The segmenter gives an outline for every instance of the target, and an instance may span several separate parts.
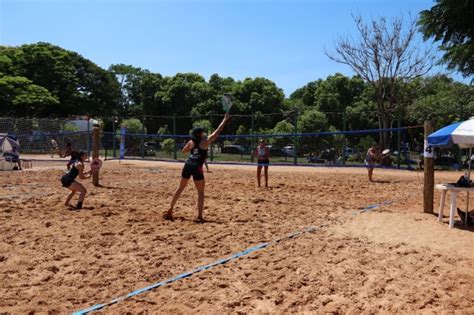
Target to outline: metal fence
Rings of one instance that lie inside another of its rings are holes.
[[[389,148],[390,152],[380,164],[385,167],[415,168],[419,160],[419,155],[422,151],[422,128],[403,127],[384,130],[372,129],[368,130],[329,132],[274,134],[230,135],[221,135],[215,143],[210,147],[208,160],[213,162],[228,163],[251,163],[255,161],[255,152],[259,139],[264,139],[270,152],[272,163],[277,164],[336,166],[363,166],[367,149],[378,140],[380,132],[387,132],[392,134],[391,141]],[[101,138],[103,150],[103,156],[107,159],[128,158],[150,160],[183,160],[188,156],[182,155],[181,150],[189,139],[189,135],[165,135],[130,133],[122,135],[118,132],[103,132]],[[119,149],[123,142],[123,151]]]
[[[378,141],[381,132],[389,133],[391,140],[387,147],[392,152],[382,164],[388,167],[415,167],[423,144],[423,130],[420,126],[395,128],[384,130],[374,129],[347,131],[303,133],[293,132],[282,134],[274,134],[269,128],[273,127],[273,121],[292,118],[290,113],[278,113],[270,115],[237,115],[230,120],[234,124],[225,130],[239,130],[241,134],[222,134],[209,150],[209,162],[252,163],[255,159],[254,153],[259,138],[265,139],[271,155],[271,162],[277,164],[342,166],[363,166],[366,151],[371,144]],[[222,118],[214,114],[207,116],[145,116],[141,118],[123,118],[109,117],[95,120],[101,127],[100,147],[101,155],[107,159],[121,158],[120,143],[124,140],[122,158],[154,160],[182,160],[186,158],[180,151],[189,138],[189,131],[196,122],[200,124],[207,121],[211,130],[216,127]],[[53,138],[62,149],[69,143],[75,151],[84,150],[90,153],[92,140],[92,124],[87,120],[78,131],[71,123],[71,119],[46,119],[0,118],[0,133],[13,133],[20,139],[21,153],[39,153],[48,154],[53,151],[52,142]],[[122,138],[120,134],[122,125],[131,124]]]

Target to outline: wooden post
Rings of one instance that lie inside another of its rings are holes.
[[[434,193],[434,151],[432,147],[428,146],[428,135],[432,133],[433,129],[432,122],[428,120],[424,122],[424,137],[425,141],[424,148],[424,186],[423,195],[424,199],[423,204],[423,211],[426,213],[433,213]]]
[[[251,143],[252,143],[250,147],[250,155],[251,161],[253,164],[254,160],[254,153],[256,142],[259,140],[252,137],[251,138]],[[253,135],[254,133],[254,116],[252,112],[251,117],[251,125],[250,134]]]
[[[93,152],[92,159],[99,158],[99,141],[100,131],[98,126],[94,126],[93,131],[93,141],[92,146]],[[94,186],[99,186],[99,172],[95,172],[92,176],[92,181]]]

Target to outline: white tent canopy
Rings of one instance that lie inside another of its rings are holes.
[[[457,144],[462,148],[473,148],[474,146],[474,117],[471,117],[470,119],[460,124],[452,133],[453,142]]]
[[[3,133],[4,134],[0,133],[0,152],[12,152],[14,147],[18,151],[20,147],[19,141],[14,136]]]

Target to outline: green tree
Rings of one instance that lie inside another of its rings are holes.
[[[302,133],[310,133],[315,132],[324,131],[328,130],[329,125],[325,114],[315,109],[311,109],[306,111],[300,116],[299,116],[297,125],[298,127],[298,131]]]
[[[146,133],[146,129],[144,127],[142,123],[139,119],[135,118],[125,119],[121,124],[121,127],[126,127],[127,129],[127,133]]]
[[[359,99],[365,88],[365,83],[360,77],[356,76],[350,78],[338,73],[328,77],[320,82],[317,87],[315,93],[315,104],[318,110],[325,113],[329,124],[333,126],[338,130],[343,130],[343,116],[346,112],[346,109]]]
[[[76,124],[71,123],[66,123],[64,126],[62,131],[65,132],[76,132],[81,130],[75,125]]]
[[[193,128],[200,127],[202,127],[207,134],[209,134],[213,131],[212,126],[209,120],[202,119],[202,120],[195,121],[193,124]],[[190,131],[191,133],[191,130]]]
[[[376,102],[374,100],[374,91],[372,86],[366,85],[363,92],[357,97],[353,99],[353,101],[350,105],[346,107],[346,130],[357,130],[379,128],[378,119],[378,114]]]
[[[118,99],[120,92],[118,83],[112,74],[96,65],[78,54],[47,43],[39,43],[35,44],[25,45],[17,47],[6,47],[0,46],[0,54],[2,61],[0,66],[4,75],[22,77],[26,78],[34,84],[43,88],[50,92],[59,102],[45,108],[41,115],[48,116],[64,116],[74,114],[103,115],[112,113],[118,105]]]
[[[247,147],[250,145],[251,141],[249,138],[241,137],[237,137],[234,142],[236,144],[241,145],[245,147]],[[236,132],[236,135],[248,135],[249,133],[248,129],[243,125],[240,125]]]
[[[120,105],[119,114],[124,115],[130,115],[137,114],[136,109],[142,105],[144,99],[142,86],[143,76],[149,72],[140,68],[134,67],[130,65],[120,64],[116,64],[109,67],[109,71],[117,77],[121,92],[119,100]]]
[[[304,112],[298,119],[297,126],[299,132],[304,133],[310,133],[323,131],[327,131],[329,128],[329,126],[326,115],[322,113],[315,109],[311,109]],[[300,152],[307,152],[324,148],[326,145],[327,139],[323,137],[304,137],[299,140]]]
[[[15,76],[0,76],[0,115],[8,116],[27,117],[40,117],[44,115],[52,108],[59,104],[58,100],[46,89],[40,86],[34,84],[29,80],[23,77]]]
[[[272,134],[278,135],[279,134],[290,134],[294,132],[294,125],[285,120],[282,121],[279,121],[270,132]],[[275,146],[277,148],[282,148],[292,141],[292,139],[288,137],[279,137],[278,136],[270,138],[270,144]]]
[[[425,40],[432,39],[436,42],[440,42],[440,48],[444,53],[443,59],[450,69],[455,69],[460,72],[465,76],[474,75],[474,1],[444,0],[436,0],[436,4],[431,9],[422,11],[420,15],[419,23],[420,29],[424,36]]]
[[[163,140],[161,144],[161,146],[164,152],[165,152],[171,157],[172,152],[173,153],[175,145],[175,143],[174,139],[170,138],[166,138],[168,139]]]
[[[474,112],[474,87],[457,82],[445,76],[436,76],[434,77],[421,79],[416,84],[417,97],[413,101],[407,108],[407,119],[413,124],[421,124],[424,120],[429,119],[434,120],[439,127],[447,125],[455,121],[467,120]]]
[[[316,91],[318,87],[322,80],[316,80],[318,81],[314,81],[310,82],[303,87],[298,89],[291,94],[290,97],[291,100],[297,100],[295,99],[301,100],[304,106],[306,107],[310,107],[315,106],[316,102]]]
[[[171,133],[168,127],[168,125],[164,125],[158,129],[157,134],[160,135],[170,135]]]

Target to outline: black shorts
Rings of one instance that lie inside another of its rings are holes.
[[[62,186],[68,188],[75,180],[71,178],[68,176],[62,176],[61,179]]]
[[[182,177],[188,179],[192,176],[195,181],[204,180],[204,177],[202,165],[201,166],[197,164],[193,163],[190,163],[186,162],[183,168],[182,173]]]
[[[264,159],[262,160],[258,160],[258,166],[269,166],[269,159]]]

